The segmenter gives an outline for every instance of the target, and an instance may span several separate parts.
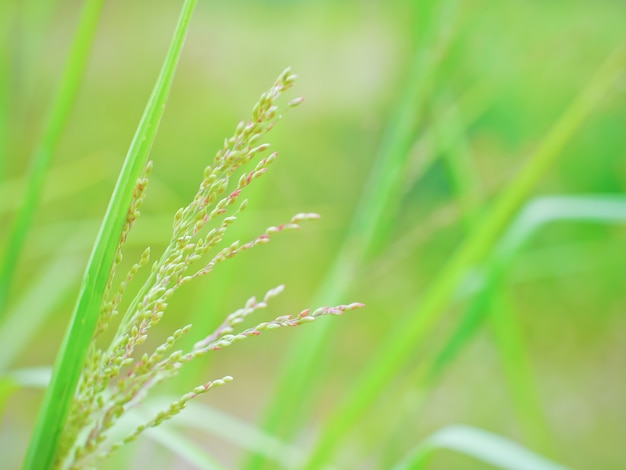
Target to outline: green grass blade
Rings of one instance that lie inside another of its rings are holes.
[[[11,395],[13,395],[20,388],[18,384],[14,381],[12,377],[0,377],[0,413],[3,417],[5,408],[6,410],[7,403]]]
[[[5,314],[9,292],[15,269],[33,219],[41,194],[44,182],[51,158],[57,147],[76,98],[90,52],[96,27],[103,4],[103,0],[87,0],[84,6],[77,30],[61,80],[59,88],[52,104],[46,121],[41,139],[32,156],[30,173],[22,207],[18,213],[9,233],[8,240],[3,262],[0,268],[0,319]]]
[[[2,376],[11,380],[20,387],[27,388],[46,388],[50,381],[52,370],[50,367],[33,367],[29,368],[19,369],[12,370]]]
[[[195,428],[219,427],[221,418],[227,421],[229,417],[217,412],[211,414],[212,409],[207,412],[207,407],[198,407],[193,403],[177,416],[176,424],[169,422],[161,424],[157,427],[153,427],[144,431],[143,436],[159,444],[170,451],[174,455],[178,456],[196,468],[210,470],[222,470],[223,468],[207,450],[197,445],[194,439],[187,437],[191,434],[182,432],[180,425],[185,423],[186,418],[196,425],[195,421],[206,419],[214,421],[200,424]],[[114,442],[130,434],[139,426],[144,424],[160,411],[167,408],[173,400],[177,400],[180,397],[162,397],[153,399],[137,408],[129,409],[120,419],[108,437],[109,442]],[[196,413],[200,413],[197,420],[193,417]],[[193,435],[198,438],[198,433],[194,431]]]
[[[481,325],[488,312],[492,297],[499,290],[508,267],[522,248],[536,232],[548,224],[558,221],[581,222],[589,222],[606,224],[626,222],[626,199],[622,196],[602,196],[578,196],[544,197],[536,199],[527,204],[503,236],[491,259],[487,262],[482,276],[483,280],[478,293],[471,302],[456,331],[433,363],[430,375],[438,375],[445,366],[456,357],[461,349]]]
[[[606,224],[626,222],[626,198],[619,196],[582,196],[544,197],[536,199],[527,204],[505,234],[485,268],[481,287],[471,302],[454,334],[447,342],[432,364],[429,374],[431,381],[441,374],[447,365],[455,359],[488,317],[498,347],[513,400],[516,405],[517,413],[528,438],[538,448],[548,444],[547,428],[543,414],[540,410],[536,389],[533,385],[531,367],[513,311],[500,294],[506,272],[510,265],[522,248],[536,232],[550,223],[558,221],[599,223]]]
[[[13,1],[6,0],[0,3],[0,183],[6,178],[6,170],[8,158],[9,113],[10,89],[11,74],[8,72],[11,60],[10,34],[12,30],[12,23],[14,19],[16,8]]]
[[[541,402],[528,351],[524,342],[520,325],[507,297],[504,293],[496,293],[492,301],[488,322],[497,346],[506,381],[519,424],[526,442],[534,448],[549,456],[556,456],[554,440]]]
[[[518,421],[527,442],[547,455],[555,455],[553,441],[539,397],[527,351],[518,325],[507,299],[501,292],[500,283],[486,281],[481,289],[473,297],[454,333],[448,338],[438,355],[425,367],[429,368],[426,376],[419,375],[412,383],[426,393],[431,392],[447,367],[451,364],[483,324],[485,316],[489,319]],[[449,119],[437,121],[442,144],[447,143],[448,151],[443,151],[443,158],[447,165],[453,187],[463,216],[464,224],[469,230],[475,226],[479,209],[481,184],[471,156],[460,117],[453,107],[452,113],[448,113]]]
[[[562,466],[532,452],[516,443],[497,435],[472,427],[459,425],[445,428],[433,434],[414,449],[404,461],[395,465],[392,470],[416,470],[425,469],[428,461],[437,450],[442,449],[453,450],[472,457],[499,468],[510,470],[567,470],[567,467]]]
[[[114,172],[112,161],[99,154],[94,154],[51,169],[46,176],[47,181],[46,186],[51,189],[45,192],[40,203],[42,207],[46,204],[64,197],[70,197],[113,176]],[[16,211],[20,208],[21,201],[15,199],[14,195],[22,193],[26,182],[26,178],[17,177],[0,182],[0,216]]]
[[[435,125],[439,139],[439,146],[442,150],[442,155],[457,202],[461,209],[461,215],[464,226],[469,233],[476,226],[480,201],[476,193],[482,186],[478,174],[472,164],[473,159],[470,153],[462,123],[456,107],[449,105],[445,106],[450,111],[445,115],[439,113],[441,117],[436,121]],[[485,296],[481,294],[485,291],[481,291],[474,299],[472,304],[455,333],[438,356],[433,361],[426,381],[432,386],[433,382],[441,373],[443,369],[455,356],[459,349],[459,342],[468,336],[480,322],[480,315],[486,314]],[[445,97],[442,102],[448,101]]]
[[[132,197],[135,183],[141,172],[155,138],[195,5],[197,0],[186,0],[164,63],[127,155],[111,199],[87,267],[73,316],[55,363],[51,384],[47,390],[30,443],[23,469],[28,470],[45,470],[51,468],[59,439],[95,326],[105,286],[118,242]]]
[[[220,464],[202,448],[181,433],[170,427],[164,426],[158,426],[160,427],[148,429],[145,434],[152,440],[160,444],[185,460],[196,468],[203,470],[225,470]]]
[[[270,460],[274,461],[284,467],[290,468],[294,467],[294,463],[302,460],[303,454],[299,449],[289,446],[278,439],[233,416],[198,402],[191,402],[184,411],[177,416],[175,422],[167,425],[184,429],[193,429],[196,436],[206,435],[207,439],[216,436],[235,445],[240,448],[260,453]],[[177,399],[176,395],[156,398],[142,405],[142,412],[146,408],[146,415],[153,415]]]
[[[457,105],[446,98],[441,100],[439,116],[434,125],[436,134],[438,138],[438,146],[442,154],[442,158],[446,166],[457,202],[460,207],[464,225],[469,229],[474,225],[478,216],[480,205],[482,201],[481,193],[482,183],[475,167],[474,160],[466,134],[464,124]]]
[[[442,30],[438,24],[428,30],[433,37],[423,38],[425,42],[415,55],[406,83],[397,107],[384,136],[371,173],[355,215],[345,239],[340,254],[320,287],[314,303],[336,303],[341,301],[361,263],[375,246],[381,245],[388,227],[390,207],[396,207],[398,196],[398,184],[405,170],[407,157],[416,137],[416,128],[428,94],[434,83],[435,64],[445,49],[445,42],[449,38],[442,38],[434,33]],[[272,434],[282,435],[291,433],[306,406],[308,396],[312,396],[322,369],[319,365],[319,358],[322,354],[332,328],[331,322],[325,322],[306,334],[298,336],[290,353],[265,418],[264,429]],[[457,0],[442,2],[436,9],[439,13],[436,21],[448,21],[453,16]],[[258,455],[248,462],[245,468],[249,470],[262,468],[262,457]]]
[[[8,398],[14,393],[23,388],[45,388],[49,382],[51,374],[51,368],[47,367],[34,367],[36,368],[21,369],[10,371],[0,375],[0,416],[4,416],[4,411]]]
[[[69,293],[73,291],[79,280],[84,261],[84,257],[72,256],[62,253],[59,257],[42,270],[26,291],[4,319],[0,326],[0,372],[10,366],[25,350],[36,335],[45,325],[48,318]]]
[[[618,220],[622,210],[619,206],[620,201],[613,198],[594,197],[586,198],[577,197],[560,199],[546,198],[528,204],[502,239],[515,239],[517,243],[506,243],[508,250],[496,249],[483,275],[484,281],[478,293],[474,295],[452,337],[447,340],[438,355],[430,363],[427,376],[418,378],[426,391],[432,390],[439,377],[473,337],[487,318],[496,345],[518,422],[527,442],[547,455],[556,455],[554,443],[538,393],[530,359],[518,320],[503,290],[503,278],[510,262],[532,233],[539,229],[538,224],[550,222],[555,217],[573,221],[591,219],[600,223],[610,223]],[[437,125],[441,139],[440,146],[446,146],[442,152],[467,227],[471,227],[475,221],[479,202],[476,190],[480,186],[463,138],[462,124],[457,113],[448,113],[450,119],[438,120]],[[544,217],[529,217],[528,210],[533,207],[535,215],[543,213]]]
[[[309,462],[308,469],[317,469],[330,458],[345,435],[366,411],[393,376],[403,368],[415,345],[423,340],[443,313],[443,309],[450,300],[468,269],[482,260],[495,243],[501,233],[538,182],[560,155],[565,145],[575,134],[585,119],[622,72],[626,61],[626,45],[621,45],[602,66],[587,88],[581,93],[555,125],[517,176],[508,186],[491,211],[482,218],[481,222],[451,259],[410,318],[400,321],[397,329],[387,339],[370,364],[364,366],[365,373],[349,397],[324,430]]]

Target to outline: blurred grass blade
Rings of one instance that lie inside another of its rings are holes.
[[[62,251],[60,256],[48,266],[43,268],[26,291],[4,319],[0,326],[0,372],[6,369],[23,353],[37,333],[44,327],[49,316],[75,287],[79,280],[84,261],[84,257],[74,256],[69,256]]]
[[[198,446],[195,442],[182,432],[173,424],[169,422],[145,430],[143,434],[148,438],[158,443],[196,468],[210,470],[223,470],[223,468],[208,451]],[[154,399],[141,405],[140,409],[131,409],[125,412],[113,429],[108,439],[113,442],[126,436],[139,426],[150,420],[155,414],[169,406],[173,400],[179,397],[162,397],[158,399]],[[192,413],[190,406],[177,416],[177,424],[180,424],[182,419]],[[211,419],[219,419],[219,415],[212,415]],[[215,424],[219,426],[219,421]]]
[[[428,93],[434,82],[437,62],[446,49],[444,42],[448,39],[439,37],[439,32],[446,29],[435,23],[423,35],[430,36],[415,55],[407,81],[390,124],[385,133],[362,197],[338,257],[319,289],[314,303],[324,303],[331,304],[341,302],[360,264],[375,246],[380,246],[388,228],[390,215],[397,204],[399,183],[405,171],[407,157],[416,137],[418,124]],[[316,383],[322,372],[319,361],[332,328],[331,322],[325,322],[303,336],[299,331],[291,351],[287,356],[287,361],[269,406],[263,428],[272,434],[283,435],[291,434],[306,406],[306,397],[313,396]],[[436,18],[437,22],[448,21],[454,16],[457,0],[449,0],[439,4],[436,9],[440,13]],[[262,468],[262,459],[258,456],[247,463],[247,470]]]
[[[15,1],[3,0],[0,4],[0,183],[6,179],[9,146],[8,141],[9,130],[10,100],[10,90],[11,74],[9,73],[11,60],[11,51],[10,42],[14,19],[16,10]]]
[[[118,242],[132,197],[135,184],[145,164],[160,122],[195,4],[197,0],[186,0],[164,63],[130,147],[111,199],[85,273],[75,310],[55,364],[51,383],[45,395],[31,440],[23,468],[27,470],[46,470],[52,467],[58,442],[97,320],[103,293]]]
[[[87,0],[84,5],[78,27],[60,83],[58,91],[52,103],[39,144],[37,145],[31,160],[30,172],[23,203],[11,227],[2,265],[0,267],[0,319],[6,313],[9,292],[15,269],[29,230],[39,201],[50,161],[68,121],[69,115],[75,101],[86,66],[103,2],[102,0]]]
[[[32,368],[14,370],[6,373],[0,374],[0,416],[4,416],[4,411],[8,398],[14,393],[23,388],[45,388],[49,382],[51,374],[51,367],[36,367]]]
[[[559,221],[588,222],[605,224],[612,223],[623,223],[626,219],[626,198],[622,195],[603,195],[552,196],[536,198],[527,205],[503,238],[495,254],[497,260],[501,263],[509,263],[525,242],[537,231],[549,223]]]
[[[511,399],[523,437],[527,443],[545,455],[555,457],[557,453],[553,435],[546,414],[542,405],[532,366],[529,352],[523,337],[523,333],[515,312],[512,308],[505,293],[496,293],[491,303],[489,318],[489,325],[495,341]]]
[[[411,357],[415,346],[423,340],[443,313],[445,307],[455,293],[459,283],[470,267],[480,263],[538,182],[562,153],[564,146],[575,134],[585,119],[622,72],[626,61],[626,44],[622,44],[606,61],[586,89],[579,95],[541,143],[514,180],[510,182],[491,210],[480,221],[476,228],[450,260],[421,301],[415,312],[408,317],[397,320],[398,327],[388,337],[377,353],[373,355],[372,363],[363,366],[364,375],[323,431],[307,468],[316,469],[329,459],[347,433],[367,410],[394,375],[400,371]]]
[[[459,425],[445,428],[433,434],[415,448],[404,461],[394,466],[392,470],[416,470],[425,469],[427,462],[438,449],[450,449],[475,458],[496,467],[508,470],[568,470],[565,466],[555,463],[530,451],[516,443],[497,435],[472,427]]]
[[[240,448],[259,453],[263,455],[268,459],[278,463],[284,468],[293,468],[295,462],[302,460],[303,455],[296,448],[290,447],[274,437],[229,415],[198,403],[191,403],[189,411],[180,417],[176,424],[180,426],[191,427],[214,436],[218,436],[231,442]]]
[[[11,380],[20,387],[29,388],[46,388],[49,384],[52,372],[51,367],[43,366],[45,367],[35,367],[12,370],[2,376],[3,377]]]
[[[71,161],[67,164],[61,165],[50,170],[47,175],[47,186],[51,189],[44,193],[40,203],[44,204],[65,197],[70,197],[112,176],[114,172],[112,162],[108,156],[100,154],[94,154],[86,157]],[[24,178],[13,178],[0,182],[0,215],[17,210],[20,206],[20,201],[13,196],[22,192],[26,182]]]
[[[168,423],[168,426],[184,428],[193,428],[195,435],[201,436],[205,434],[207,439],[217,436],[236,445],[237,447],[262,454],[268,459],[280,464],[281,468],[293,468],[295,463],[302,460],[303,453],[296,448],[289,446],[278,439],[235,417],[205,405],[200,402],[191,402],[184,411],[178,415],[175,423]],[[151,400],[142,406],[142,413],[145,408],[145,415],[153,415],[177,399],[174,395]]]
[[[18,384],[10,377],[0,377],[0,415],[5,416],[5,409],[10,396],[14,394],[20,388]]]
[[[431,361],[423,361],[428,368],[426,377],[420,375],[411,383],[427,393],[432,392],[438,379],[479,327],[483,316],[489,316],[513,405],[525,439],[536,449],[547,455],[555,455],[553,441],[536,386],[529,358],[521,332],[507,299],[499,288],[499,284],[495,283],[488,289],[482,289],[474,296],[455,333],[445,344],[437,357]],[[442,155],[447,167],[456,198],[460,207],[465,227],[470,231],[474,227],[477,220],[482,199],[480,192],[482,185],[471,154],[462,121],[454,106],[447,105],[449,112],[436,121],[440,147],[444,147]]]
[[[626,199],[622,196],[602,196],[582,196],[544,197],[536,199],[527,204],[502,238],[492,257],[487,263],[479,289],[468,306],[457,329],[434,360],[430,369],[428,381],[436,379],[483,325],[484,320],[488,317],[499,349],[509,387],[518,410],[518,416],[526,430],[527,437],[533,440],[538,448],[547,438],[543,414],[538,412],[538,397],[532,382],[531,368],[514,315],[510,308],[499,294],[502,290],[503,279],[510,264],[531,236],[548,223],[563,220],[576,222],[615,223],[626,222]],[[529,421],[534,416],[535,425]]]
[[[206,451],[193,441],[169,426],[164,425],[146,430],[145,433],[151,440],[157,442],[195,467],[202,470],[224,470],[224,468]]]
[[[444,366],[455,357],[463,346],[481,325],[484,318],[487,314],[493,295],[497,292],[508,267],[533,234],[549,223],[558,221],[587,222],[606,224],[626,222],[626,198],[622,196],[570,196],[538,198],[527,204],[502,238],[483,272],[479,290],[468,307],[457,330],[433,364],[432,374],[437,375]]]
[[[481,193],[483,185],[476,169],[474,160],[466,134],[465,126],[456,103],[446,96],[440,100],[438,116],[434,125],[438,148],[442,155],[442,159],[446,166],[457,203],[460,207],[464,225],[469,229],[476,223],[483,197]]]

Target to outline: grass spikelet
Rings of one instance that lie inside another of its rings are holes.
[[[285,289],[282,285],[268,291],[260,302],[254,296],[248,300],[244,307],[230,314],[214,332],[198,342],[188,351],[173,349],[181,339],[191,331],[191,325],[178,329],[154,350],[138,355],[138,348],[144,345],[151,331],[162,319],[172,295],[190,280],[209,273],[218,264],[256,246],[269,242],[275,233],[299,229],[302,221],[319,219],[318,213],[298,213],[286,223],[269,227],[261,234],[246,243],[237,241],[222,247],[225,234],[248,203],[239,199],[250,184],[265,173],[277,154],[261,157],[270,144],[259,142],[280,118],[278,99],[293,83],[295,77],[287,68],[266,93],[262,94],[249,121],[238,124],[232,137],[227,139],[211,164],[204,169],[204,176],[192,201],[174,215],[172,237],[158,260],[153,262],[150,274],[124,313],[109,344],[102,347],[97,341],[118,313],[126,288],[140,269],[148,264],[150,253],[149,247],[131,268],[114,293],[112,287],[117,268],[122,259],[122,250],[130,230],[139,216],[139,210],[144,199],[152,164],[148,163],[137,181],[108,280],[98,322],[62,436],[57,459],[57,468],[83,468],[108,455],[123,444],[133,441],[146,429],[156,426],[180,412],[190,400],[233,379],[229,376],[197,386],[152,419],[116,443],[109,442],[108,435],[125,412],[141,403],[154,386],[177,375],[184,365],[212,351],[223,349],[251,336],[256,336],[265,331],[312,322],[323,315],[339,315],[363,306],[355,304],[319,308],[312,312],[308,309],[296,315],[281,315],[270,321],[236,332],[237,326],[254,312],[267,307],[268,303]],[[200,269],[193,265],[206,258],[215,252]],[[254,170],[245,170],[245,166],[254,164]]]

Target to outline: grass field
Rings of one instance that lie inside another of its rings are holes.
[[[147,158],[154,163],[140,217],[129,235],[118,271],[122,278],[149,245],[155,261],[171,240],[173,215],[192,200],[208,164],[260,96],[288,65],[298,77],[280,106],[301,95],[305,102],[286,112],[266,140],[279,155],[263,177],[244,189],[250,202],[224,240],[245,242],[299,213],[319,213],[320,221],[304,221],[299,232],[272,235],[272,242],[236,256],[206,276],[181,286],[140,352],[158,346],[179,327],[194,324],[177,348],[188,350],[252,297],[284,283],[286,290],[243,328],[303,309],[363,302],[367,307],[297,328],[268,332],[188,364],[178,376],[156,387],[118,426],[120,435],[200,384],[229,375],[235,380],[193,400],[189,409],[117,451],[97,468],[357,469],[624,468],[626,320],[626,41],[623,27],[626,4],[608,0],[532,1],[432,0],[377,2],[275,1],[203,2],[178,2],[86,2],[82,17],[78,2],[4,1],[0,6],[0,450],[5,467],[30,469],[53,468],[41,443],[52,443],[50,422],[64,427],[63,407],[71,398],[91,337],[85,327],[61,347],[68,324],[95,325],[98,308],[136,180]],[[122,306],[128,306],[151,270],[146,267],[129,286]],[[103,234],[96,239],[120,171],[122,175]],[[186,37],[182,20],[171,44],[183,3],[192,15]],[[58,365],[46,400],[44,390],[59,350],[67,351]],[[87,265],[91,274],[80,284]]]

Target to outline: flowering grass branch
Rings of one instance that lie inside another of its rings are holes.
[[[219,264],[251,248],[269,242],[275,233],[299,229],[302,221],[319,218],[317,214],[298,213],[287,223],[267,228],[262,234],[245,243],[237,241],[221,247],[227,231],[248,204],[242,195],[250,184],[264,174],[277,156],[276,152],[262,158],[270,144],[260,142],[281,117],[277,103],[278,98],[291,87],[296,77],[287,68],[255,106],[250,121],[241,122],[204,172],[204,177],[192,202],[174,215],[172,238],[159,259],[153,262],[150,274],[124,312],[120,311],[125,290],[137,272],[149,264],[150,250],[146,249],[114,291],[113,287],[118,267],[123,258],[122,249],[129,232],[139,215],[152,165],[149,161],[137,182],[105,289],[105,293],[96,327],[79,382],[60,441],[55,463],[56,468],[75,469],[88,467],[124,444],[133,441],[145,430],[173,417],[183,409],[190,400],[233,379],[229,375],[198,386],[119,441],[111,443],[108,438],[111,430],[126,411],[140,404],[154,386],[177,375],[182,366],[210,352],[222,349],[242,340],[269,330],[308,323],[327,315],[338,315],[363,306],[358,303],[304,310],[297,315],[283,315],[249,328],[237,331],[237,327],[252,313],[267,306],[271,299],[282,292],[283,285],[267,291],[261,302],[253,297],[240,309],[229,315],[215,331],[197,342],[189,351],[174,350],[179,340],[190,332],[191,324],[177,330],[151,352],[138,353],[137,349],[145,343],[151,329],[160,322],[168,306],[168,301],[178,288],[195,278],[208,274]],[[106,345],[100,345],[102,334],[121,316],[112,340]],[[303,100],[297,99],[288,103],[288,108],[299,104]],[[252,170],[244,169],[254,160],[258,161]]]

